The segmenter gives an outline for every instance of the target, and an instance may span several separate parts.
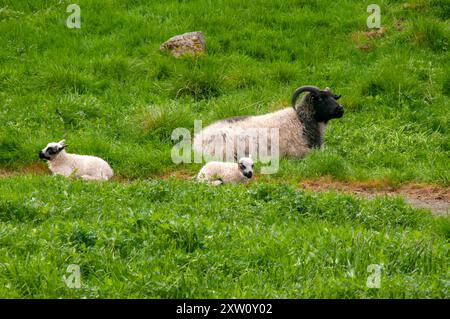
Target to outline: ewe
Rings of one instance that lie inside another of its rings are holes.
[[[218,160],[225,160],[226,156],[225,152],[221,155],[222,149],[216,150],[217,138],[233,142],[232,149],[234,157],[249,156],[249,146],[245,147],[245,154],[239,154],[236,141],[240,139],[242,134],[253,129],[279,129],[279,156],[304,157],[312,148],[318,148],[322,146],[325,129],[329,120],[342,117],[344,112],[343,107],[336,101],[341,97],[332,93],[329,88],[322,90],[313,86],[302,86],[295,91],[292,98],[292,106],[272,113],[256,116],[244,116],[220,120],[206,127],[194,137],[194,150],[208,157],[213,157]],[[297,106],[296,103],[298,97],[302,92],[308,92]],[[259,155],[259,139],[254,149]],[[269,139],[268,148],[275,147]]]

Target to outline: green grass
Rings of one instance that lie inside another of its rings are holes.
[[[303,179],[330,176],[339,180],[381,180],[391,184],[428,183],[448,187],[450,173],[449,98],[450,94],[449,9],[445,0],[380,1],[384,36],[370,40],[365,36],[368,1],[307,1],[303,0],[263,1],[138,1],[75,1],[81,8],[81,29],[69,29],[65,26],[67,1],[0,1],[0,170],[19,170],[40,162],[36,153],[49,142],[66,138],[70,152],[95,155],[108,159],[119,178],[110,183],[97,184],[46,176],[0,177],[0,297],[40,298],[99,297],[240,297],[449,298],[449,217],[437,218],[408,206],[399,198],[377,198],[369,201],[342,194],[300,192],[289,186],[279,184],[281,179],[292,185]],[[270,177],[252,185],[211,188],[188,181],[157,181],[158,177],[176,169],[194,175],[201,165],[173,165],[170,154],[172,130],[180,126],[192,129],[196,118],[206,125],[224,117],[265,113],[288,106],[294,88],[306,84],[329,87],[341,95],[346,112],[342,119],[330,122],[325,138],[325,147],[300,160],[282,159],[275,181]],[[207,54],[200,58],[177,59],[159,52],[159,45],[173,35],[191,31],[204,31],[207,39]],[[70,263],[81,266],[82,289],[68,289],[61,279]],[[383,264],[381,289],[366,288],[369,264]]]
[[[448,219],[439,219],[426,212],[410,208],[399,198],[380,198],[370,201],[332,192],[317,194],[297,191],[290,187],[254,183],[251,187],[231,186],[214,188],[186,181],[137,181],[126,184],[114,182],[101,184],[67,180],[61,177],[23,176],[0,180],[0,282],[0,296],[5,297],[77,297],[139,297],[196,298],[200,297],[335,298],[430,298],[449,298],[449,247],[450,224]],[[62,279],[69,264],[78,264],[81,270],[81,289],[67,288]],[[366,288],[369,264],[382,264],[381,289]],[[13,192],[11,184],[18,185]]]

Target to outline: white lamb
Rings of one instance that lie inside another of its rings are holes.
[[[105,181],[110,179],[113,175],[113,171],[107,162],[98,157],[85,155],[69,154],[64,150],[67,145],[66,145],[64,140],[57,143],[49,143],[43,150],[39,152],[39,157],[48,161],[48,165],[53,174],[59,174],[68,177],[72,175],[79,177],[86,181],[96,180],[99,181]]]
[[[253,173],[253,168],[254,164],[252,159],[248,157],[242,157],[238,163],[226,162],[222,162],[212,161],[205,164],[200,171],[196,179],[201,182],[208,182],[213,185],[216,186],[227,183],[245,183],[252,177]]]

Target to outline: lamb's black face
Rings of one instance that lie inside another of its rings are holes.
[[[329,89],[324,89],[326,90],[321,91],[317,94],[312,94],[312,99],[314,107],[315,113],[315,119],[319,122],[326,122],[332,119],[336,118],[340,118],[344,115],[344,110],[343,106],[336,101],[341,97],[332,93]]]
[[[38,154],[41,159],[50,160],[51,160],[65,148],[65,145],[62,141],[58,143],[50,143],[42,150],[38,153]]]
[[[40,151],[38,154],[41,159],[50,160],[52,159],[48,156],[46,154],[44,151]]]
[[[254,165],[252,160],[253,159],[244,157],[240,159],[238,164],[239,166],[239,168],[244,176],[248,178],[251,178],[253,174],[253,171]]]

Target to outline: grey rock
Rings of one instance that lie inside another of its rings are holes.
[[[163,51],[169,50],[172,55],[176,57],[179,57],[187,54],[196,56],[204,54],[206,47],[206,43],[205,38],[202,32],[196,31],[198,32],[190,32],[179,35],[172,37],[166,41],[160,46],[160,50]]]

